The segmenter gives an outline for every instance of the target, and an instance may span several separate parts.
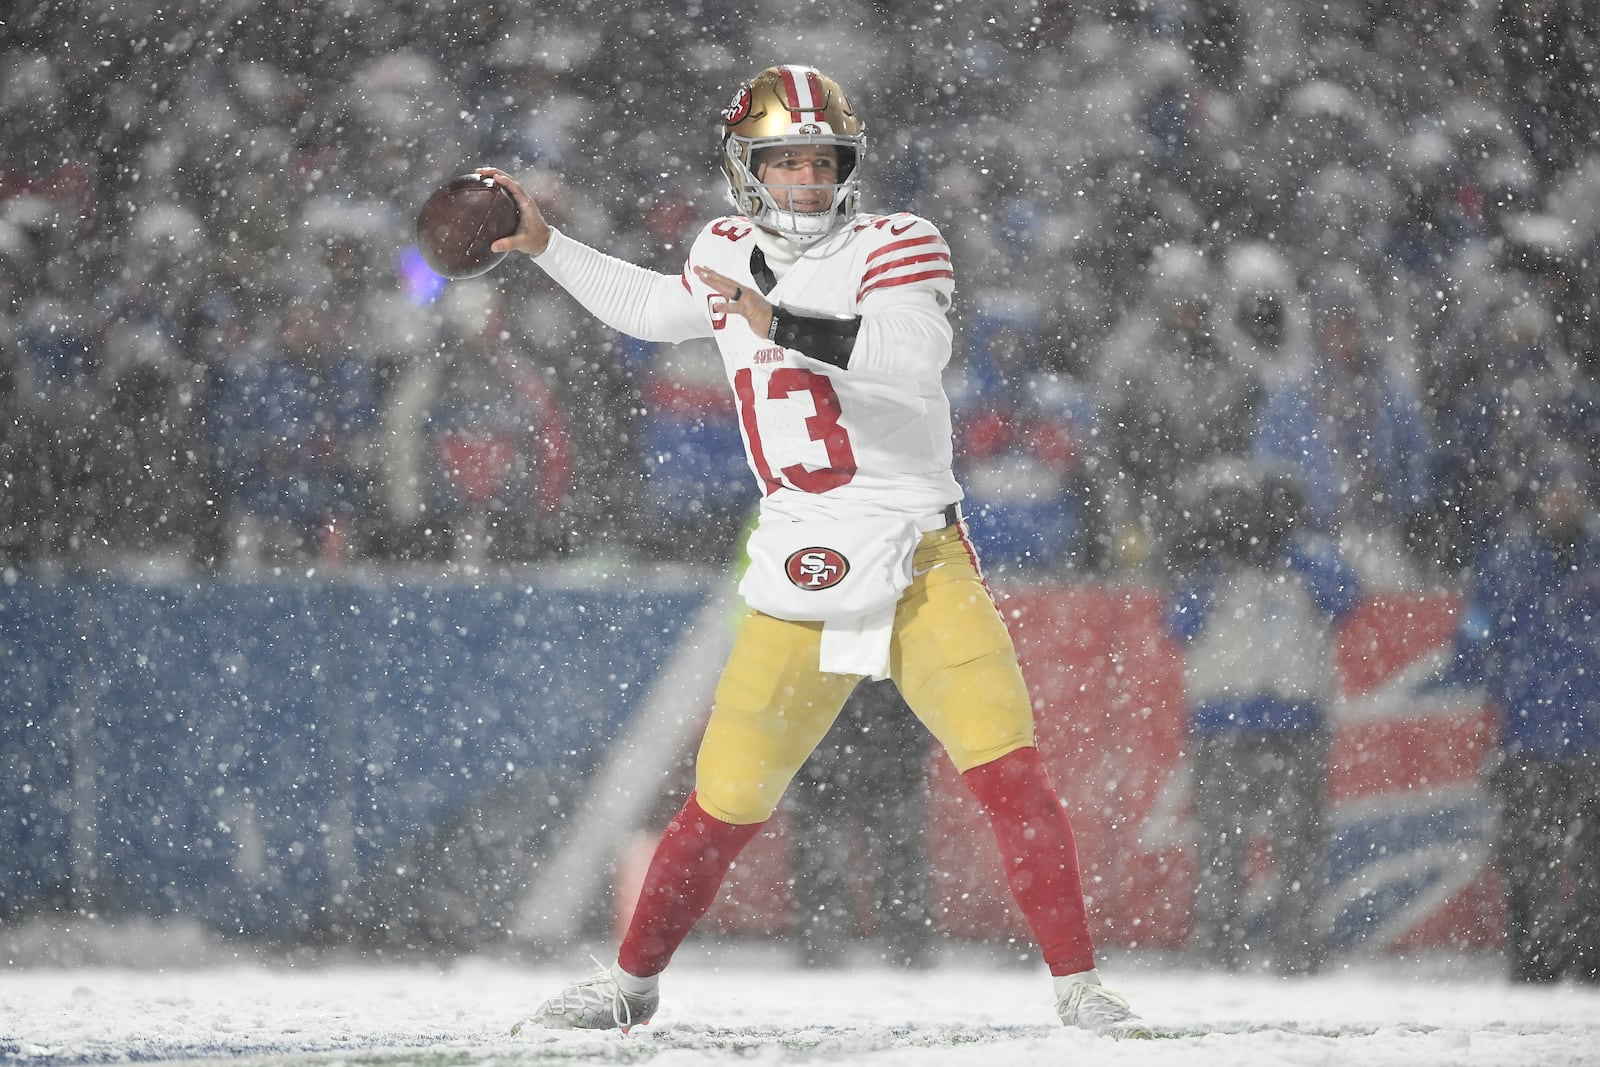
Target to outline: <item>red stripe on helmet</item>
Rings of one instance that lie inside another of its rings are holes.
[[[791,123],[823,122],[824,94],[818,74],[813,68],[785,66],[780,69],[783,80],[786,101],[791,114]]]

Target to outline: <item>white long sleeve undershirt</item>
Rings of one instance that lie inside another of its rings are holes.
[[[606,254],[553,230],[546,250],[533,261],[592,314],[612,328],[645,341],[674,343],[711,335],[709,324],[677,275],[662,274]]]

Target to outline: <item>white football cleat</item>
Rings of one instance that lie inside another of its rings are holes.
[[[1104,987],[1096,980],[1075,980],[1066,984],[1057,1001],[1057,1012],[1064,1024],[1118,1039],[1146,1039],[1154,1037],[1154,1030],[1132,1011],[1125,997]]]
[[[649,991],[636,994],[625,992],[611,969],[602,968],[596,975],[571,983],[558,994],[546,1001],[530,1016],[514,1026],[511,1032],[514,1036],[528,1025],[554,1029],[618,1029],[625,1033],[633,1026],[648,1023],[659,1006],[659,993],[652,982]]]

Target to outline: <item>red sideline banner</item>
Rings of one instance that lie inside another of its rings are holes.
[[[1478,947],[1499,938],[1499,893],[1486,868],[1488,820],[1479,773],[1493,738],[1493,717],[1475,695],[1420,694],[1417,686],[1444,661],[1456,623],[1454,594],[1432,591],[1387,595],[1364,602],[1340,634],[1340,696],[1333,711],[1334,748],[1330,779],[1330,885],[1323,918],[1334,948]],[[1194,870],[1184,749],[1184,700],[1180,651],[1163,631],[1160,597],[1149,589],[1074,585],[998,593],[1034,700],[1039,746],[1073,822],[1095,935],[1100,944],[1176,949],[1187,939]],[[986,821],[943,754],[931,759],[927,837],[937,925],[950,937],[987,941],[1028,934],[1011,901]],[[789,834],[800,833],[780,815],[740,858],[705,926],[731,934],[774,934],[788,931]],[[618,859],[618,907],[630,909],[654,838],[635,841]],[[1263,850],[1252,876],[1264,882],[1270,874],[1270,856]],[[868,894],[860,893],[862,933],[872,930]]]

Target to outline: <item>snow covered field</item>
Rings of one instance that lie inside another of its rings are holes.
[[[1054,1022],[1048,979],[1040,968],[1006,965],[952,943],[932,971],[905,973],[868,964],[842,972],[808,972],[790,967],[779,950],[764,945],[686,950],[663,981],[663,1007],[654,1022],[629,1034],[536,1032],[512,1038],[508,1029],[541,997],[593,965],[580,954],[567,967],[473,958],[450,966],[398,963],[224,960],[213,951],[186,955],[170,944],[148,955],[159,967],[133,967],[113,956],[78,965],[20,965],[16,944],[0,941],[9,964],[0,974],[0,1064],[39,1067],[90,1063],[223,1061],[241,1065],[380,1065],[384,1067],[641,1063],[671,1067],[726,1064],[860,1064],[876,1067],[1149,1064],[1216,1065],[1359,1064],[1363,1067],[1600,1064],[1600,989],[1575,987],[1519,988],[1504,981],[1495,959],[1363,962],[1314,979],[1288,982],[1261,976],[1222,976],[1113,956],[1103,969],[1149,1020],[1181,1032],[1213,1027],[1218,1032],[1123,1044],[1064,1029]]]

